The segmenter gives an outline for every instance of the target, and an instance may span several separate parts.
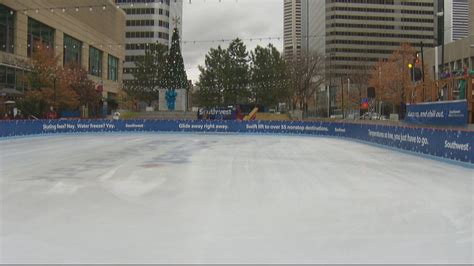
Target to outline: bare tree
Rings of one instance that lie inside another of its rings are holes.
[[[291,92],[291,104],[293,109],[300,109],[304,111],[308,111],[308,103],[314,96],[318,89],[325,81],[325,77],[324,73],[325,69],[325,57],[318,53],[302,53],[302,56],[297,56],[291,59],[287,60],[289,72],[289,88]]]

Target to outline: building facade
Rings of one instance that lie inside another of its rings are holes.
[[[112,0],[82,0],[74,5],[68,0],[37,0],[33,1],[1,0],[0,6],[0,96],[21,95],[28,89],[26,84],[19,77],[29,70],[29,61],[39,45],[43,45],[53,50],[55,55],[59,58],[58,64],[63,65],[71,63],[77,63],[87,70],[90,78],[98,85],[102,85],[104,98],[115,98],[122,87],[122,67],[125,56],[124,43],[125,14],[122,10],[118,10]]]
[[[292,12],[297,1],[285,0],[285,36],[289,36],[285,41],[285,54],[298,47],[296,39],[300,36],[302,50],[312,54],[316,53],[326,58],[326,89],[331,88],[328,93],[321,90],[318,95],[331,98],[327,105],[336,105],[335,97],[338,89],[346,85],[348,78],[355,77],[369,77],[373,65],[380,60],[387,59],[403,43],[408,43],[420,51],[422,46],[427,47],[434,47],[437,36],[435,11],[437,7],[437,0],[328,0],[321,1],[307,0],[301,0],[301,35],[296,35],[299,24],[291,15],[299,14]],[[352,86],[367,86],[367,82],[360,79],[351,81]]]
[[[468,14],[468,36],[436,47],[425,51],[424,56],[425,63],[428,67],[433,79],[435,80],[439,79],[448,74],[452,75],[455,72],[463,72],[465,68],[472,70],[474,70],[474,2],[469,1],[467,6],[465,8]]]
[[[284,41],[284,55],[287,59],[301,54],[302,45],[303,41],[302,36],[303,29],[301,28],[307,23],[303,23],[302,10],[303,6],[302,2],[306,2],[308,0],[284,0]]]
[[[320,9],[325,9],[326,26],[325,33],[326,37],[324,50],[330,61],[330,68],[335,76],[341,76],[366,70],[379,60],[388,58],[402,43],[408,43],[419,50],[422,42],[424,47],[433,47],[435,43],[435,33],[434,0],[401,1],[393,0],[360,0],[356,1],[336,0],[316,1],[320,4],[316,8],[315,13]],[[323,29],[319,29],[314,35],[321,35]],[[316,46],[309,48],[322,51],[321,47]]]
[[[117,5],[126,12],[126,52],[124,68],[124,82],[133,81],[133,72],[136,71],[135,62],[144,56],[148,44],[160,43],[169,47],[171,43],[171,39],[174,28],[177,22],[180,34],[182,37],[182,22],[183,0],[115,0]]]
[[[469,11],[468,6],[469,0],[444,0],[440,1],[438,9],[441,10],[442,18],[443,39],[445,44],[467,37],[468,37],[469,33]]]

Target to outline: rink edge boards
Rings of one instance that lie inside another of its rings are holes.
[[[38,136],[61,134],[101,133],[105,134],[118,133],[177,133],[263,135],[308,136],[341,138],[348,140],[404,152],[415,155],[469,167],[474,169],[474,131],[425,127],[412,127],[389,125],[331,122],[272,121],[226,121],[186,120],[38,120],[34,121],[24,120],[16,121],[0,121],[0,140]]]

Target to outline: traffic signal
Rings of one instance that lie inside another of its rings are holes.
[[[416,52],[414,55],[413,63],[409,63],[408,67],[409,67],[412,80],[415,82],[421,81],[423,79],[422,66],[421,68],[422,61],[421,63],[420,53]]]
[[[361,109],[366,110],[368,109],[369,105],[368,100],[369,102],[368,98],[364,98],[363,100],[362,98],[361,105]]]
[[[420,55],[419,53],[416,53],[415,58],[415,66],[420,66],[421,62]]]
[[[422,70],[419,68],[415,68],[414,71],[414,80],[417,81],[423,80],[422,79]]]

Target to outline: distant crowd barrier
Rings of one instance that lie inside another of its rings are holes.
[[[188,121],[174,120],[170,121],[156,120],[38,120],[34,121],[26,120],[18,120],[14,121],[0,121],[0,137],[6,138],[18,136],[40,134],[102,132],[167,132],[212,133],[269,134],[305,135],[314,136],[341,137],[384,146],[443,159],[465,163],[474,167],[474,131],[420,127],[411,127],[388,125],[360,124],[335,122],[269,121],[216,121],[200,120]]]

